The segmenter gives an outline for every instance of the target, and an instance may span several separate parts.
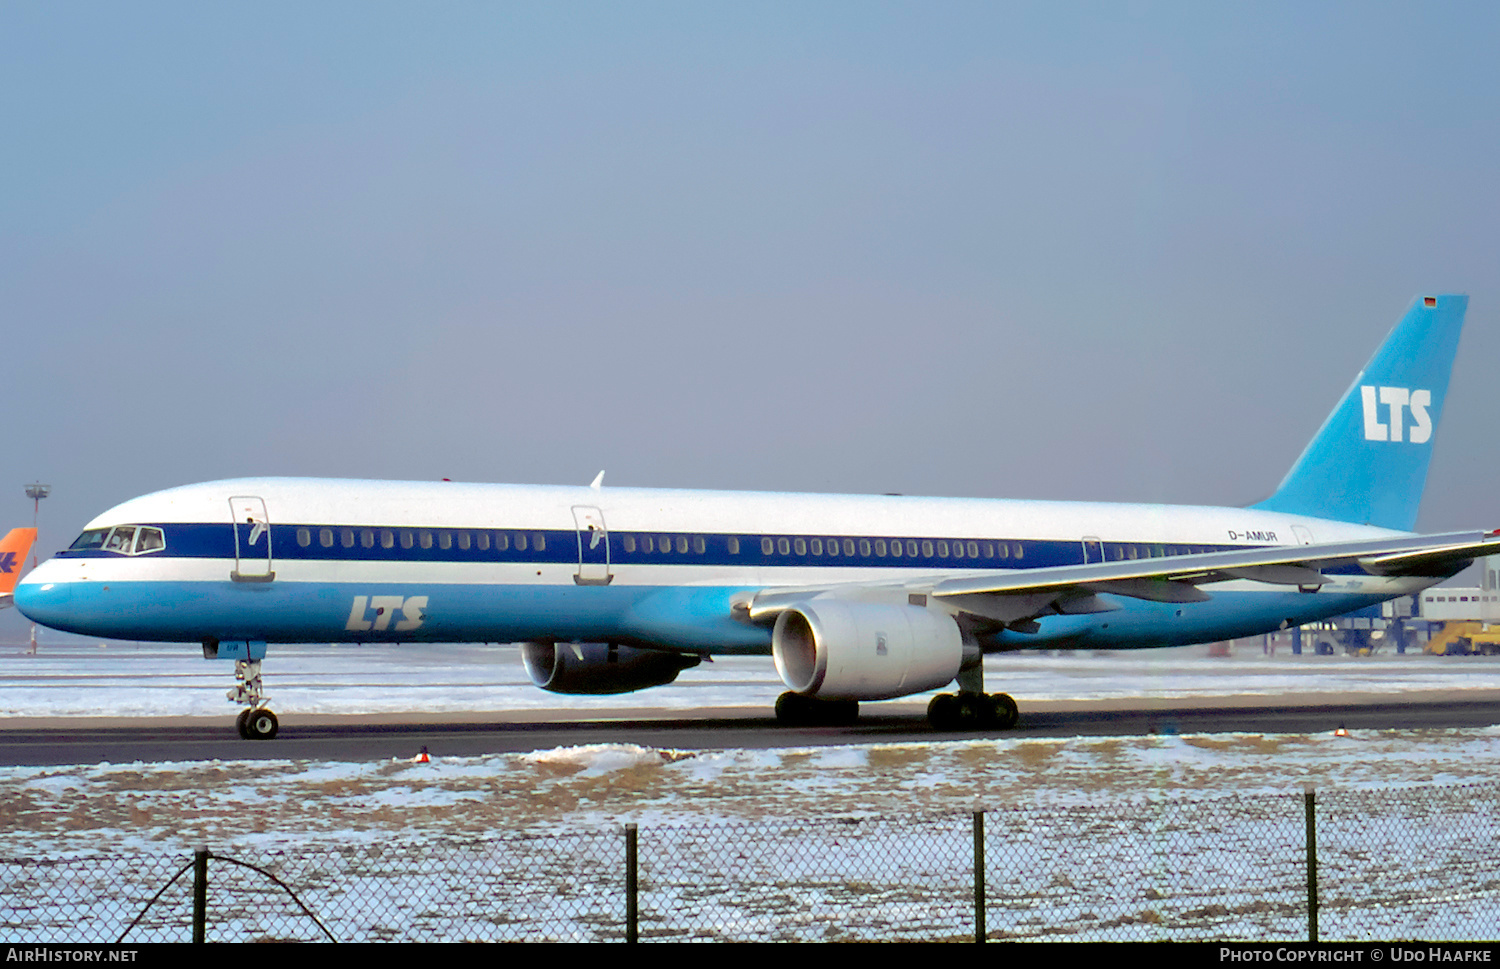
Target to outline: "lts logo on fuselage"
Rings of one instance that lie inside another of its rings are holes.
[[[352,632],[374,631],[379,632],[390,630],[404,632],[420,628],[424,620],[429,596],[386,596],[354,596],[345,629]],[[403,618],[392,627],[392,619],[398,614]]]
[[[1365,440],[1376,441],[1407,442],[1417,444],[1426,443],[1432,435],[1432,423],[1428,410],[1431,405],[1431,394],[1429,390],[1397,387],[1362,386],[1360,387],[1363,409],[1364,434]],[[1410,426],[1404,418],[1409,410],[1411,417]]]

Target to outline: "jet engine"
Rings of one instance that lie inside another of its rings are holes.
[[[673,682],[682,670],[698,665],[702,661],[698,655],[639,649],[610,643],[567,643],[527,642],[522,645],[522,656],[529,677],[536,686],[553,693],[602,695],[624,693]]]
[[[904,696],[944,686],[956,677],[963,659],[963,636],[952,617],[915,606],[814,599],[778,614],[773,631],[772,650],[776,668],[787,687],[796,693],[828,699],[875,700]]]

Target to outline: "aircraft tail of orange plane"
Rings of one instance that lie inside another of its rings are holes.
[[[24,560],[29,553],[37,535],[37,528],[14,528],[0,542],[0,608],[11,606],[13,593],[24,567]]]

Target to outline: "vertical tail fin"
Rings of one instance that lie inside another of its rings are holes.
[[[1443,295],[1418,298],[1361,372],[1272,496],[1252,508],[1366,524],[1407,531],[1414,527],[1468,301],[1467,295]]]
[[[29,552],[37,536],[37,530],[33,528],[17,528],[11,530],[0,542],[0,604],[10,605],[10,598],[23,571],[25,557]]]

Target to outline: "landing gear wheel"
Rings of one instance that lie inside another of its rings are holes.
[[[952,694],[940,694],[933,697],[929,704],[927,716],[930,724],[935,730],[946,731],[958,729],[958,697]]]
[[[279,730],[279,723],[275,714],[269,708],[259,708],[251,711],[246,719],[246,735],[248,739],[265,740],[275,739]]]
[[[825,722],[831,725],[842,726],[853,725],[858,721],[859,711],[858,700],[843,700],[841,701],[822,701],[825,705],[824,711],[826,718]]]
[[[941,731],[1008,730],[1015,726],[1019,718],[1016,702],[1007,694],[990,694],[962,691],[957,694],[939,694],[930,701],[927,716],[932,729]]]
[[[1018,722],[1019,716],[1018,706],[1015,701],[1009,694],[1003,693],[989,695],[989,700],[992,708],[993,726],[998,729],[1007,730],[1014,728]]]
[[[965,692],[961,691],[956,698],[956,709],[957,725],[958,729],[979,730],[988,727],[993,717],[992,705],[986,694]]]
[[[854,724],[858,718],[858,700],[824,700],[787,691],[778,696],[775,706],[777,720],[786,726],[813,726],[817,725],[840,726]]]
[[[248,721],[250,716],[253,711],[247,708],[241,711],[237,717],[236,722],[238,733],[241,739],[251,739],[248,726]]]

